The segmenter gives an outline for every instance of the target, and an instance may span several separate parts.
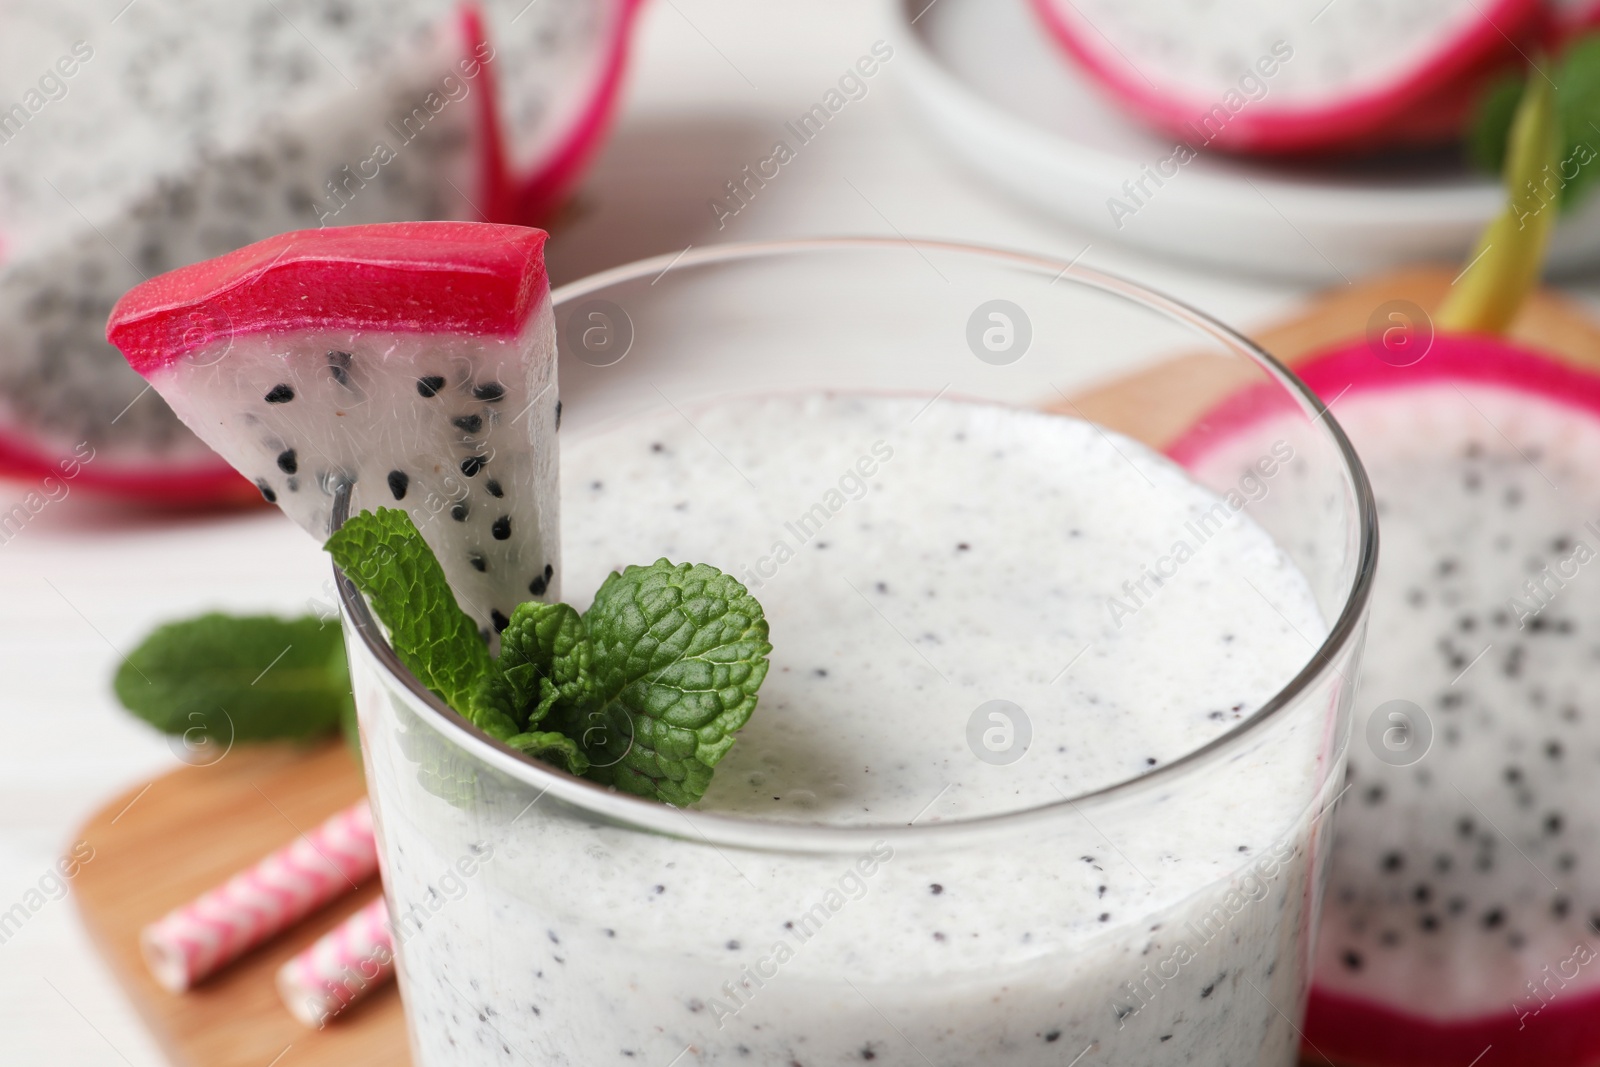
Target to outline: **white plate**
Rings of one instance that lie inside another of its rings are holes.
[[[1003,191],[1093,236],[1183,258],[1245,271],[1327,282],[1416,261],[1464,262],[1479,232],[1504,202],[1498,184],[1449,160],[1378,164],[1348,169],[1269,166],[1204,151],[1157,187],[1149,178],[1136,206],[1122,188],[1174,154],[1175,143],[1126,119],[1073,67],[1022,0],[888,0],[909,103],[923,127],[958,159]],[[1567,272],[1600,262],[1600,202],[1598,195],[1561,223],[1550,258],[1552,269]],[[1113,197],[1134,208],[1113,218]]]

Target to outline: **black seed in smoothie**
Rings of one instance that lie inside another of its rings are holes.
[[[1341,957],[1342,962],[1346,968],[1352,971],[1359,971],[1363,965],[1362,957],[1356,952],[1352,950],[1346,950]]]
[[[1429,933],[1437,931],[1439,927],[1439,920],[1434,914],[1426,914],[1422,916],[1419,924],[1422,930]]]
[[[738,951],[741,947],[741,943],[737,940],[729,940],[726,944],[726,948],[730,951]]]
[[[464,522],[468,515],[468,506],[463,502],[458,502],[452,506],[451,511],[452,518],[459,522]]]
[[[555,427],[558,431],[560,429],[562,413],[562,402],[558,399],[555,406]]]
[[[282,404],[293,400],[295,396],[295,390],[288,384],[280,383],[266,393],[263,399],[270,404]]]
[[[938,883],[934,883],[930,885],[930,892],[934,895],[941,895],[944,891],[943,885]]]
[[[491,402],[497,402],[505,397],[505,388],[499,382],[488,382],[473,388],[473,396],[480,401]]]
[[[1061,1030],[1052,1030],[1043,1035],[1045,1043],[1055,1043],[1061,1036]]]
[[[1493,908],[1483,916],[1483,924],[1486,929],[1494,929],[1500,927],[1505,922],[1505,916],[1503,910],[1499,908]]]
[[[410,478],[405,472],[398,470],[392,470],[387,477],[387,483],[395,500],[402,500],[406,495],[409,486]]]
[[[1550,835],[1554,835],[1559,834],[1563,826],[1563,820],[1561,814],[1552,812],[1546,816],[1544,823],[1545,832]]]
[[[490,479],[485,482],[485,488],[489,495],[496,498],[501,498],[504,494],[503,488],[497,480]]]
[[[547,580],[542,576],[536,576],[529,584],[529,591],[533,596],[538,597],[543,595],[547,588]]]
[[[430,375],[419,378],[417,384],[417,392],[424,398],[434,398],[445,384],[444,376]]]
[[[469,435],[476,434],[481,431],[483,423],[482,416],[473,414],[452,418],[452,425]]]
[[[275,503],[277,499],[277,494],[265,480],[257,480],[256,484],[263,498],[269,503]]]
[[[1399,870],[1403,864],[1403,856],[1398,852],[1392,852],[1386,854],[1381,860],[1382,869],[1387,872],[1394,872]]]
[[[464,458],[460,464],[460,469],[463,476],[470,478],[475,476],[480,472],[487,461],[487,456],[475,455]]]
[[[486,561],[484,556],[475,553],[469,556],[469,564],[476,570],[481,573],[486,571]]]
[[[507,540],[511,535],[511,521],[509,516],[501,516],[494,521],[491,527],[491,533],[496,540]]]
[[[282,451],[277,457],[277,465],[284,473],[292,475],[296,473],[298,469],[297,453],[293,448]]]
[[[502,632],[506,629],[510,622],[509,618],[497,609],[491,609],[491,618],[494,628],[497,633]]]

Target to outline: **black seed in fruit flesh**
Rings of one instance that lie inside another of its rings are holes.
[[[499,498],[503,497],[504,493],[503,488],[497,480],[490,479],[485,482],[485,489],[492,497]]]
[[[472,567],[479,572],[486,572],[486,558],[479,554],[474,554],[469,557],[469,562]]]
[[[456,417],[452,420],[452,424],[466,434],[476,434],[481,430],[483,422],[482,416],[474,414]]]
[[[451,511],[452,518],[459,522],[464,522],[468,515],[468,506],[464,503],[457,503],[452,506]]]
[[[473,394],[476,399],[487,402],[495,402],[504,398],[505,390],[501,384],[496,382],[489,382],[478,386],[473,390]]]
[[[445,384],[445,380],[442,376],[430,375],[418,379],[417,388],[419,395],[425,398],[435,397]]]
[[[529,584],[529,591],[533,596],[538,597],[544,595],[547,588],[547,580],[542,576],[537,576]]]
[[[494,521],[491,528],[492,535],[497,540],[507,540],[511,535],[511,521],[509,516],[501,516]]]
[[[277,456],[277,465],[284,473],[292,475],[296,473],[298,469],[297,457],[295,449],[286,449]]]
[[[387,475],[388,485],[395,500],[404,499],[409,486],[409,475],[402,471],[394,470]]]
[[[348,387],[350,383],[348,369],[353,358],[351,353],[343,351],[332,350],[327,353],[330,373],[339,384]]]
[[[509,624],[510,619],[497,609],[491,609],[491,620],[496,632],[503,632]]]
[[[265,480],[258,480],[256,484],[264,499],[269,503],[275,503],[277,499],[277,494]]]
[[[270,404],[279,404],[289,402],[295,398],[295,390],[289,384],[278,384],[266,393],[264,397],[265,401]]]
[[[475,476],[480,472],[487,461],[487,457],[477,455],[464,458],[461,462],[460,467],[461,473],[466,477],[470,478]]]

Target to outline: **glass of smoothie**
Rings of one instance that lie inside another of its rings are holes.
[[[1377,547],[1374,511],[1364,474],[1334,420],[1290,374],[1237,334],[1183,305],[1115,277],[1050,259],[941,243],[854,239],[719,247],[641,262],[558,289],[561,590],[579,610],[610,569],[660,559],[711,564],[740,578],[764,605],[774,652],[757,708],[699,804],[685,810],[609,791],[505,748],[444,706],[401,667],[358,593],[340,581],[354,689],[416,1064],[757,1065],[1292,1065],[1297,1053],[1330,811],[1342,787],[1348,712]],[[1290,419],[1228,419],[1228,396],[1280,407]],[[1167,456],[1209,455],[1194,473]]]

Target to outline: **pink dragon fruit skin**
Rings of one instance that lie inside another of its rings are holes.
[[[1323,0],[1231,0],[1194,6],[1189,12],[1164,0],[1032,0],[1040,18],[1079,66],[1131,113],[1192,147],[1261,154],[1320,154],[1364,152],[1392,145],[1427,145],[1456,138],[1486,78],[1525,62],[1519,50],[1544,34],[1548,20],[1541,0],[1414,0],[1353,4]]]
[[[110,28],[86,0],[0,2],[0,195],[0,474],[32,481],[72,468],[75,485],[143,503],[188,505],[254,497],[254,490],[194,439],[100,337],[99,325],[119,295],[143,279],[289,229],[445,217],[523,222],[548,212],[569,192],[603,135],[616,96],[637,0],[399,0],[376,6],[325,0],[244,0],[221,7],[193,0],[130,6]],[[28,96],[43,71],[64,90],[57,98]],[[55,63],[80,51],[67,78]]]
[[[285,234],[157,277],[130,290],[111,314],[107,337],[195,433],[257,486],[261,494],[320,540],[330,533],[334,493],[349,485],[352,511],[386,506],[406,509],[435,551],[462,606],[486,628],[503,628],[517,602],[558,596],[557,447],[560,404],[555,381],[555,338],[541,230],[482,223],[421,222],[320,229]]]
[[[1600,602],[1580,584],[1591,579],[1585,561],[1600,555],[1600,471],[1600,376],[1497,338],[1441,334],[1419,363],[1393,367],[1363,343],[1313,357],[1295,369],[1341,421],[1372,476],[1384,542],[1361,678],[1347,789],[1336,824],[1305,1034],[1307,1057],[1366,1067],[1447,1067],[1600,1063],[1600,824],[1592,797],[1600,724],[1586,680],[1592,665]],[[1168,451],[1193,471],[1215,471],[1249,458],[1229,454],[1238,427],[1284,417],[1283,405],[1263,390],[1247,390],[1208,413]],[[1430,746],[1414,757],[1388,758],[1375,747],[1365,718],[1395,699],[1409,701],[1426,718]]]

